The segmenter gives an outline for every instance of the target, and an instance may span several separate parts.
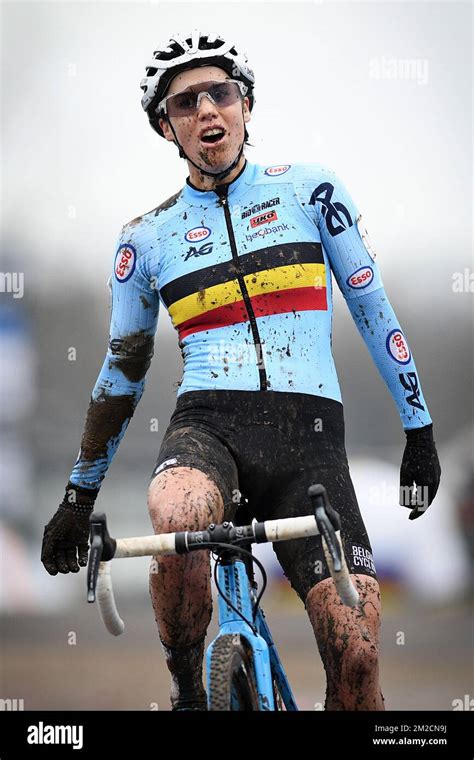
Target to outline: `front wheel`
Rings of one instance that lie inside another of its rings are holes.
[[[251,655],[248,651],[245,640],[238,634],[226,634],[219,637],[213,646],[210,663],[209,690],[209,711],[259,711],[259,706],[254,669]]]

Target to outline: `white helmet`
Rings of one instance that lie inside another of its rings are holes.
[[[153,60],[146,68],[148,74],[140,81],[140,86],[143,91],[141,102],[143,108],[149,117],[150,125],[160,136],[164,136],[158,122],[161,115],[156,110],[159,103],[163,98],[172,79],[181,71],[202,66],[217,66],[225,70],[232,78],[240,80],[248,87],[249,109],[252,110],[254,103],[253,88],[255,81],[254,73],[249,66],[245,54],[238,53],[233,43],[224,41],[219,35],[202,33],[197,30],[193,30],[190,36],[185,37],[179,34],[174,34],[169,41],[154,51]]]

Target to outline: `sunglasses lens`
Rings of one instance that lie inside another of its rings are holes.
[[[233,82],[206,82],[174,95],[167,100],[167,108],[169,116],[188,116],[193,114],[197,109],[198,96],[202,92],[208,93],[217,107],[223,108],[233,104],[239,99],[240,94],[240,90],[237,84]]]
[[[209,89],[209,93],[215,102],[217,106],[225,107],[232,104],[237,100],[239,91],[237,85],[234,83],[223,83],[211,86]]]
[[[167,102],[170,106],[172,103],[176,111],[181,112],[186,112],[192,110],[196,105],[196,97],[194,93],[190,92],[183,92],[177,94]]]

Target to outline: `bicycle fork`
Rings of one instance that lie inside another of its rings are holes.
[[[263,613],[259,607],[254,622],[253,615],[253,592],[244,560],[231,556],[218,565],[217,572],[218,583],[226,597],[231,601],[233,608],[219,593],[218,600],[218,612],[219,632],[207,649],[206,658],[207,688],[208,694],[210,689],[210,662],[214,645],[218,638],[225,634],[240,634],[247,642],[252,655],[260,711],[275,711],[275,704],[273,692],[272,671],[281,694],[287,710],[298,710]]]

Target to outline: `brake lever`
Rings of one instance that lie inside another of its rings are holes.
[[[90,538],[91,544],[90,548],[87,575],[87,602],[94,602],[96,597],[96,590],[99,568],[102,555],[103,545],[101,526],[96,524],[91,524],[90,529]]]
[[[87,601],[93,603],[96,598],[96,590],[99,571],[101,561],[107,561],[113,558],[116,548],[116,540],[111,538],[108,531],[105,512],[93,512],[90,516],[89,520],[90,524],[90,548],[87,573]]]
[[[309,487],[308,494],[312,502],[314,508],[316,521],[320,534],[324,537],[334,565],[334,570],[338,573],[342,568],[342,558],[340,545],[335,532],[341,529],[339,514],[330,505],[326,490],[322,484],[317,484]]]

